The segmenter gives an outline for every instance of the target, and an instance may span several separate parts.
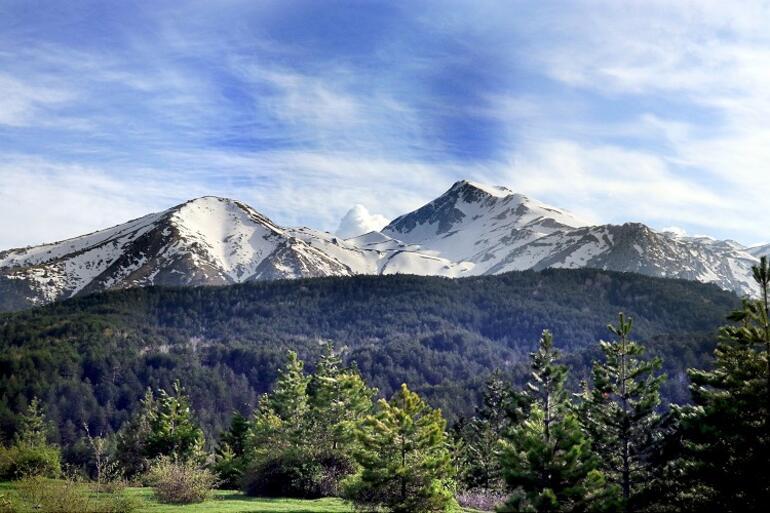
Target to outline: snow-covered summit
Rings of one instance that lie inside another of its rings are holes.
[[[206,196],[93,233],[50,244],[0,251],[0,310],[16,309],[107,289],[159,285],[221,285],[246,281],[304,277],[402,273],[456,277],[552,267],[574,268],[587,267],[704,281],[741,294],[755,294],[750,271],[760,256],[770,254],[770,245],[746,248],[735,242],[656,231],[640,223],[595,226],[570,213],[502,187],[463,180],[455,183],[445,193],[416,210],[394,219],[382,230],[347,239],[310,228],[283,228],[245,203],[232,199]]]
[[[467,181],[459,181],[441,196],[411,213],[401,216],[384,228],[383,233],[393,238],[418,245],[423,249],[453,260],[464,260],[476,263],[475,272],[483,272],[510,250],[554,232],[568,230],[590,224],[568,212],[531,199],[524,195],[514,193],[505,187],[484,185]]]

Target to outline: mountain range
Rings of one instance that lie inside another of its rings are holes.
[[[756,293],[750,271],[760,256],[770,254],[770,246],[746,247],[736,242],[658,232],[638,222],[619,225],[593,225],[566,211],[513,192],[504,187],[485,185],[463,180],[456,183],[444,194],[418,209],[392,220],[383,230],[345,239],[312,228],[283,228],[241,201],[207,196],[100,231],[51,244],[0,251],[0,310],[15,310],[103,290],[159,285],[168,286],[223,285],[250,281],[369,274],[408,274],[456,277],[497,274],[517,270],[556,268],[592,268],[713,283],[743,296]]]

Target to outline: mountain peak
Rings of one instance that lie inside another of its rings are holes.
[[[0,251],[0,310],[19,308],[113,288],[159,286],[217,285],[267,279],[400,273],[451,276],[494,274],[515,270],[589,267],[712,282],[741,294],[756,294],[750,270],[760,256],[770,254],[770,245],[746,248],[733,242],[656,233],[643,224],[593,225],[567,212],[504,188],[461,179],[433,201],[392,221],[384,230],[345,240],[315,230],[281,227],[240,200],[215,196],[201,196],[157,213],[147,215],[107,229],[63,241],[38,246]]]
[[[167,211],[171,214],[171,219],[178,225],[194,226],[196,230],[207,232],[216,232],[220,235],[225,236],[233,230],[233,225],[260,224],[274,232],[279,232],[283,230],[268,218],[244,203],[234,199],[215,196],[202,196],[173,207]]]
[[[514,195],[513,191],[503,186],[497,186],[484,184],[468,180],[462,180],[455,182],[449,190],[448,193],[455,193],[461,191],[480,191],[490,196],[498,198],[503,198]]]

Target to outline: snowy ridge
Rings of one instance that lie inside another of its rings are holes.
[[[514,270],[587,267],[708,282],[743,295],[756,294],[750,271],[760,256],[770,254],[770,245],[745,247],[733,241],[720,241],[707,237],[686,237],[655,231],[639,223],[594,226],[572,214],[502,188],[461,180],[439,197],[416,210],[397,218],[381,231],[344,239],[311,228],[283,228],[247,205],[236,200],[207,196],[103,230],[55,243],[0,252],[0,310],[17,309],[108,289],[147,286],[222,285],[247,281],[364,274],[412,274],[454,277],[501,273]]]

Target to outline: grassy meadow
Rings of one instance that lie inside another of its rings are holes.
[[[227,490],[218,490],[214,492],[212,498],[200,504],[184,505],[176,505],[162,504],[153,499],[152,488],[128,488],[126,492],[128,496],[136,498],[141,505],[134,513],[305,513],[347,513],[352,512],[352,508],[341,500],[328,498],[313,500],[256,498],[248,497],[237,491]],[[0,494],[15,495],[14,483],[10,482],[0,483]]]

